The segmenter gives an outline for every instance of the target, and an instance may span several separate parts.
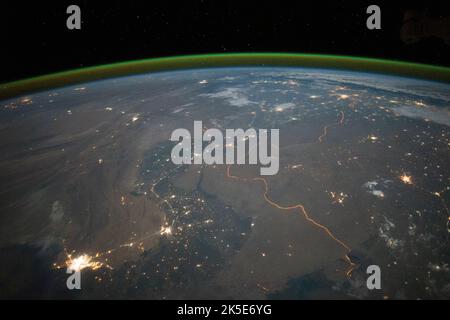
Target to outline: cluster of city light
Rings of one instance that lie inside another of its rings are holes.
[[[330,192],[330,195],[333,200],[334,200],[333,203],[337,203],[343,205],[344,202],[347,197],[348,199],[348,195],[342,192]]]
[[[101,268],[105,265],[101,262],[95,260],[95,258],[87,254],[82,254],[73,259],[71,255],[68,255],[66,262],[67,269],[72,270],[76,272],[80,272],[82,270],[87,268],[92,270],[96,270]]]
[[[164,235],[168,236],[172,234],[172,230],[171,226],[162,226],[160,231],[160,235]]]
[[[75,254],[73,250],[71,254],[66,254],[66,259],[63,265],[55,263],[53,265],[56,269],[60,269],[64,267],[70,270],[78,272],[84,269],[97,270],[105,267],[111,269],[113,268],[106,263],[108,259],[102,259],[104,262],[100,261],[100,259],[111,254],[121,248],[132,248],[134,247],[138,250],[142,252],[145,250],[144,245],[144,241],[155,236],[168,236],[172,235],[172,226],[162,225],[160,231],[146,236],[135,242],[124,243],[115,248],[96,253],[95,255],[90,255],[86,253],[79,254],[74,257]]]
[[[400,177],[400,179],[403,183],[411,185],[413,184],[412,179],[412,177],[408,175],[404,174],[403,173]]]

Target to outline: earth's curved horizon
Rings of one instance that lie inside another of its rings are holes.
[[[139,298],[162,299],[227,298],[242,299],[445,299],[450,297],[449,213],[450,193],[450,84],[383,74],[329,69],[327,65],[322,68],[276,67],[241,67],[193,69],[150,73],[94,81],[48,89],[48,85],[65,78],[61,75],[48,78],[38,87],[33,87],[42,77],[1,87],[11,94],[23,86],[28,90],[47,90],[0,100],[0,190],[0,281],[3,285],[0,296],[7,298]],[[280,128],[280,171],[276,176],[260,178],[258,168],[250,165],[174,165],[170,160],[170,133],[177,128],[191,128],[194,120],[201,120],[206,128]],[[82,272],[82,291],[66,289],[66,267],[75,263]],[[370,291],[366,286],[367,265],[379,265],[382,271],[382,289]],[[448,68],[420,70],[441,81],[450,74]],[[400,63],[397,67],[406,71],[408,66]],[[112,75],[106,67],[102,76]]]
[[[0,84],[0,99],[4,99],[49,89],[53,89],[82,83],[140,74],[204,68],[255,67],[287,67],[310,68],[322,68],[348,71],[369,72],[409,77],[420,78],[428,80],[450,83],[450,67],[397,60],[390,60],[377,58],[354,56],[307,53],[265,52],[238,52],[236,53],[217,53],[184,55],[126,61],[87,67],[26,78]]]

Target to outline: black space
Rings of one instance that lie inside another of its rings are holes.
[[[230,52],[292,52],[338,54],[402,60],[450,66],[450,45],[440,38],[428,38],[411,45],[403,43],[399,35],[404,14],[409,8],[433,18],[450,16],[450,1],[422,1],[413,4],[409,1],[269,1],[148,1],[54,1],[17,1],[1,1],[0,82],[4,82],[52,72],[100,64],[144,58],[199,53]],[[82,12],[82,30],[67,30],[66,25],[66,7],[71,4],[80,5]],[[366,8],[371,4],[380,5],[382,14],[382,30],[368,30],[366,26]]]

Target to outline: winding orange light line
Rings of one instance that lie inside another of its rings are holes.
[[[350,266],[346,273],[347,276],[350,276],[352,271],[356,268],[356,264],[352,262],[349,256],[351,249],[348,245],[337,237],[333,233],[329,228],[313,219],[309,214],[305,208],[301,203],[291,206],[285,206],[281,205],[270,199],[269,194],[269,185],[266,179],[261,177],[248,178],[244,178],[237,176],[231,174],[231,165],[227,165],[227,178],[243,181],[259,181],[263,183],[264,187],[264,192],[263,196],[266,202],[272,206],[278,209],[283,210],[290,210],[299,209],[300,213],[304,216],[305,220],[307,221],[316,227],[322,230],[334,241],[344,248],[346,252],[344,259]],[[319,138],[319,143],[323,142],[323,138],[327,135],[327,128],[337,125],[342,125],[345,120],[345,115],[343,111],[340,111],[340,118],[338,122],[334,124],[325,126],[324,128],[324,132]]]
[[[267,203],[276,208],[282,210],[290,210],[299,209],[302,214],[307,221],[316,227],[322,230],[333,240],[346,250],[345,260],[350,264],[350,269],[345,273],[349,276],[355,267],[356,265],[352,262],[348,255],[352,249],[348,245],[334,235],[329,228],[313,219],[302,204],[298,204],[291,206],[284,206],[279,204],[275,202],[269,198],[269,186],[267,180],[264,178],[258,177],[249,179],[236,176],[231,174],[231,165],[227,165],[227,177],[232,179],[244,181],[259,181],[263,183],[264,187],[264,193],[263,197]]]
[[[341,125],[344,123],[345,119],[345,115],[343,111],[340,111],[340,118],[338,122],[333,124],[324,126],[322,135],[318,138],[319,143],[322,143],[324,138],[325,138],[328,133],[328,128],[330,128],[337,125]]]

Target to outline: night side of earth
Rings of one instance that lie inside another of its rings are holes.
[[[149,73],[115,78],[52,89],[0,101],[0,298],[62,298],[189,299],[450,299],[450,87],[448,83],[381,74],[315,68],[273,67],[228,67]],[[171,133],[178,128],[192,130],[194,121],[202,121],[203,129],[251,128],[279,129],[279,171],[275,175],[261,176],[258,164],[173,164]],[[382,270],[381,290],[369,290],[366,285],[368,265],[378,265]],[[81,272],[82,290],[67,290],[67,267]]]

